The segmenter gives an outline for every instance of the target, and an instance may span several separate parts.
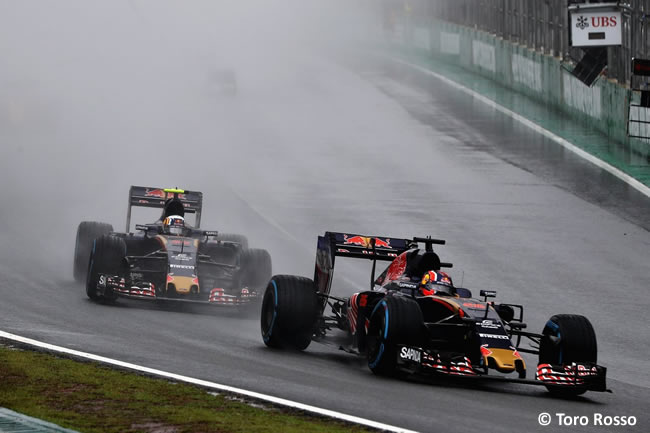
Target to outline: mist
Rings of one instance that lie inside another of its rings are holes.
[[[282,231],[268,234],[275,222],[264,221],[263,211],[254,207],[258,196],[286,195],[293,189],[274,168],[293,154],[292,170],[305,170],[305,176],[320,175],[307,171],[301,157],[306,148],[338,147],[326,137],[314,139],[312,128],[327,128],[329,109],[315,107],[329,95],[320,78],[342,73],[336,60],[353,54],[356,46],[373,39],[375,26],[369,2],[319,1],[173,1],[145,0],[89,2],[81,0],[62,0],[57,2],[0,0],[0,179],[5,200],[0,209],[0,259],[11,267],[48,269],[61,280],[70,280],[75,230],[81,220],[106,221],[123,231],[129,185],[181,188],[204,191],[204,228],[248,234],[254,246],[268,248],[283,271],[304,272],[305,262],[313,263],[313,256],[301,262],[274,243]],[[220,93],[214,72],[225,69],[235,71],[239,94],[231,98]],[[158,213],[134,213],[135,222],[152,222]],[[310,238],[308,250],[312,251],[315,240]]]

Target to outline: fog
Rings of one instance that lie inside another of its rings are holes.
[[[0,259],[12,266],[47,268],[59,278],[70,279],[75,230],[82,219],[111,222],[117,230],[123,230],[129,185],[183,188],[204,191],[204,228],[249,234],[253,245],[270,249],[279,265],[286,251],[269,244],[284,235],[277,221],[266,221],[255,206],[255,195],[281,194],[291,186],[280,183],[273,171],[277,161],[291,151],[323,145],[323,139],[314,138],[309,127],[326,121],[327,112],[305,112],[327,95],[327,89],[319,88],[320,77],[338,71],[335,60],[354,51],[355,45],[372,39],[375,23],[367,2],[323,1],[165,1],[153,0],[107,1],[61,0],[56,2],[0,0],[0,181],[4,202],[0,209]],[[224,68],[235,72],[239,93],[233,97],[222,94],[213,74]],[[134,213],[135,223],[154,220],[159,212]],[[275,139],[287,139],[279,152]],[[290,252],[284,264],[294,263]],[[277,134],[280,127],[294,132]],[[292,271],[304,271],[302,264]],[[304,93],[313,95],[313,103]]]

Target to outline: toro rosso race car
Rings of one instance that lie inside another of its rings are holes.
[[[74,276],[77,281],[86,281],[86,295],[92,300],[112,301],[119,297],[148,300],[169,300],[205,303],[213,305],[237,305],[250,304],[269,281],[272,271],[271,257],[266,250],[249,248],[246,237],[235,234],[222,234],[215,231],[200,230],[202,192],[132,186],[130,190],[125,234],[115,232],[110,224],[88,221],[80,223],[77,232],[74,261]],[[129,233],[132,206],[163,208],[161,218],[152,224],[136,225],[136,233]],[[194,214],[195,228],[185,223],[186,214]]]
[[[432,246],[446,241],[428,238],[401,239],[328,232],[318,240],[314,279],[285,275],[273,276],[266,289],[262,303],[261,328],[264,343],[269,347],[305,350],[312,341],[335,344],[345,351],[366,357],[370,369],[376,374],[391,375],[396,373],[488,379],[546,386],[550,392],[566,395],[578,395],[588,391],[606,391],[606,368],[597,365],[597,346],[595,333],[589,320],[583,316],[562,314],[550,317],[541,334],[527,332],[521,305],[493,302],[497,292],[481,290],[479,299],[473,297],[470,289],[453,287],[451,279],[441,268],[452,267],[451,263],[442,263]],[[346,298],[338,298],[330,294],[336,256],[372,260],[371,288]],[[534,379],[527,379],[527,364],[521,356],[523,352],[538,355]],[[391,262],[379,277],[374,277],[377,260]],[[522,348],[522,340],[530,344]]]

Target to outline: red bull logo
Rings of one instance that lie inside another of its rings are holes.
[[[163,199],[167,198],[167,194],[164,190],[160,189],[146,189],[145,194],[146,197],[153,197]]]
[[[360,246],[366,248],[370,245],[369,244],[370,238],[361,236],[353,236],[349,237],[348,235],[344,235],[344,240],[345,244],[352,245]]]
[[[354,245],[359,246],[365,248],[372,248],[372,240],[374,239],[375,248],[391,248],[390,243],[390,239],[383,240],[379,238],[375,238],[360,236],[352,236],[344,235],[344,243],[348,245]]]
[[[390,241],[391,240],[387,238],[385,241],[379,238],[375,238],[375,247],[378,248],[391,248]]]
[[[168,192],[162,189],[145,189],[145,197],[152,197],[161,199],[174,198],[174,192]],[[186,194],[178,193],[177,198],[181,200],[186,200]]]

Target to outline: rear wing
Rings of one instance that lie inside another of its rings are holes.
[[[444,245],[446,241],[429,237],[415,237],[411,239],[403,238],[392,238],[381,236],[370,236],[333,232],[327,232],[322,236],[318,237],[314,279],[318,292],[326,295],[330,293],[336,256],[365,259],[373,261],[371,280],[371,287],[374,282],[375,267],[377,261],[392,261],[405,251],[417,247],[419,243],[424,243],[426,251],[433,251],[432,244]],[[448,268],[452,265],[444,263]]]
[[[132,207],[164,208],[165,203],[168,199],[175,198],[181,201],[185,209],[185,213],[192,213],[196,214],[196,219],[195,224],[198,229],[200,226],[202,203],[202,192],[177,189],[136,186],[131,186],[129,192],[129,196],[126,227],[126,232],[130,232],[130,224]]]

